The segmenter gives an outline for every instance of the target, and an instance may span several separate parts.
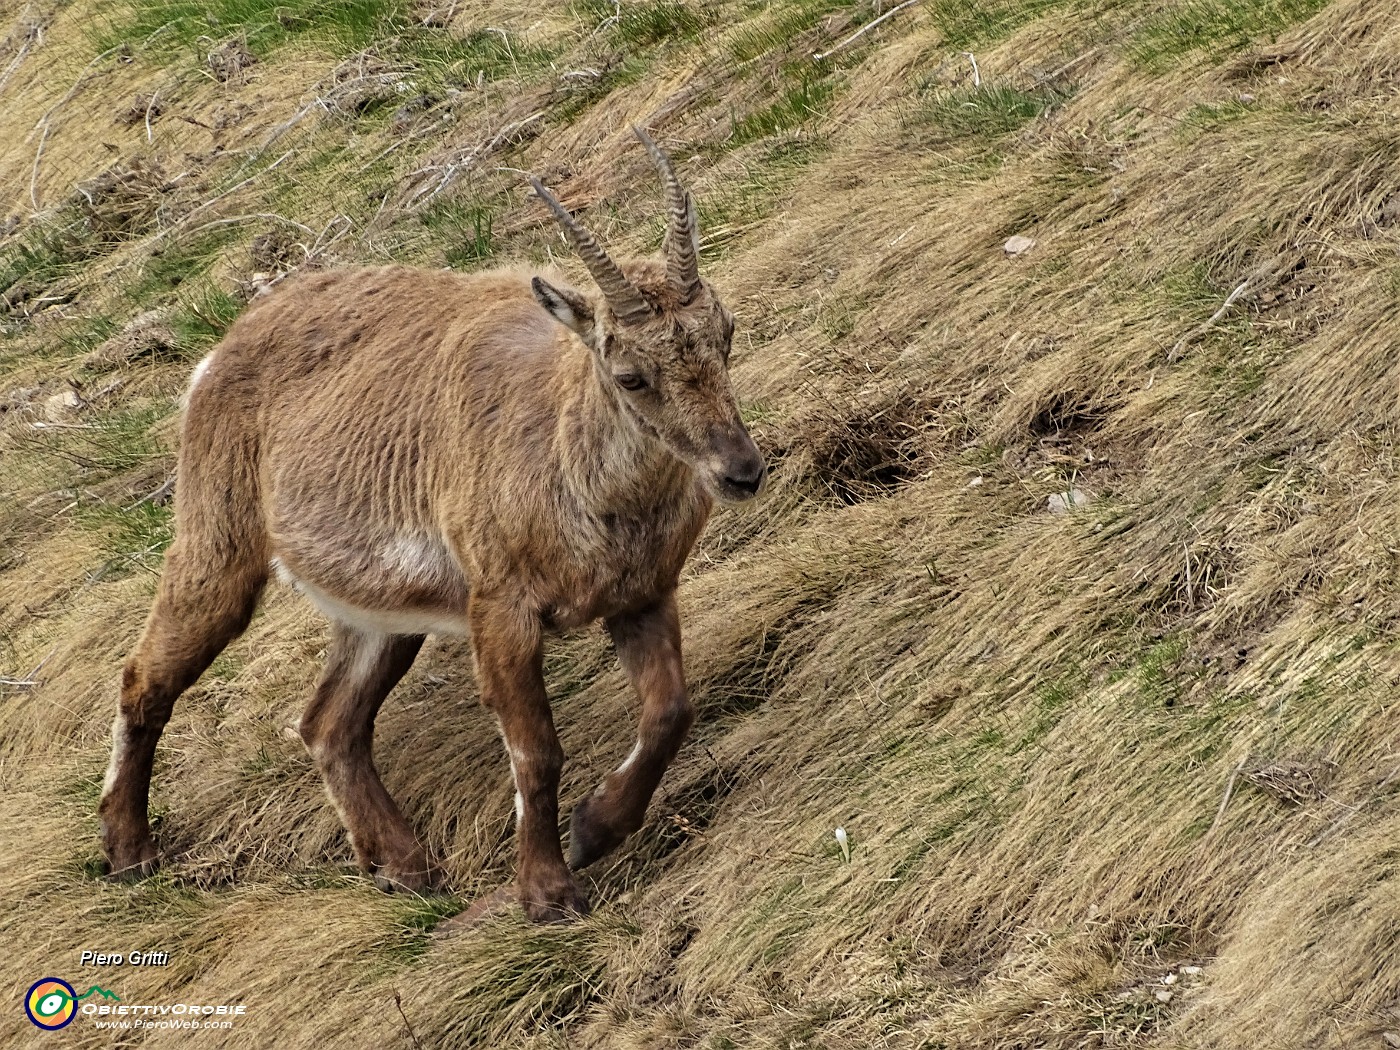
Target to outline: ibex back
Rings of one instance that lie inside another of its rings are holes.
[[[664,258],[615,262],[537,181],[533,183],[594,277],[598,292],[580,292],[557,278],[501,269],[469,275],[395,267],[302,276],[254,304],[195,372],[182,431],[176,495],[176,534],[143,637],[124,668],[112,756],[100,807],[103,843],[113,874],[144,875],[156,861],[146,810],[154,752],[175,700],[246,626],[271,571],[297,587],[333,621],[325,670],[298,725],[363,865],[383,887],[428,888],[438,873],[381,781],[372,760],[373,725],[380,703],[408,670],[428,633],[470,635],[482,700],[499,719],[517,790],[518,898],[531,919],[550,922],[587,910],[572,872],[606,854],[642,825],[646,805],[694,719],[683,676],[675,591],[680,571],[717,498],[740,502],[760,492],[766,466],[741,420],[727,373],[733,318],[698,272],[696,210],[663,153],[637,132],[665,182],[669,212]],[[557,787],[563,759],[541,673],[544,636],[603,618],[641,703],[639,740],[628,759],[572,811],[569,865],[559,840]]]

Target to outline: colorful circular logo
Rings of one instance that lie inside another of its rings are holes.
[[[33,1024],[44,1030],[55,1030],[63,1028],[73,1020],[76,1013],[76,992],[70,984],[58,978],[47,977],[33,984],[26,994],[25,1007],[27,1015]]]

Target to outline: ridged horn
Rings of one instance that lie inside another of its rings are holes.
[[[652,315],[653,311],[632,282],[601,246],[595,237],[572,216],[549,190],[535,176],[530,176],[530,182],[536,194],[548,207],[563,229],[616,315],[624,322],[636,322]]]
[[[678,292],[683,303],[691,302],[701,289],[698,262],[699,232],[694,200],[679,181],[669,158],[643,128],[633,127],[634,132],[643,145],[664,182],[666,192],[669,220],[666,244],[668,279]]]

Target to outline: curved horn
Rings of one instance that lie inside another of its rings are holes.
[[[534,176],[530,176],[530,182],[536,194],[549,208],[563,229],[619,319],[625,322],[640,320],[653,314],[652,307],[645,301],[636,287],[600,245],[594,236],[572,217],[552,193]]]
[[[681,184],[669,158],[642,127],[633,127],[634,132],[645,148],[665,185],[669,217],[666,247],[669,280],[679,293],[683,304],[692,301],[700,288],[700,277],[698,267],[699,232],[694,200]]]

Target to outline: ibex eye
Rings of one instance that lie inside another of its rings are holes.
[[[625,389],[631,391],[637,391],[642,389],[647,385],[645,379],[639,375],[630,373],[616,375],[615,380]]]

